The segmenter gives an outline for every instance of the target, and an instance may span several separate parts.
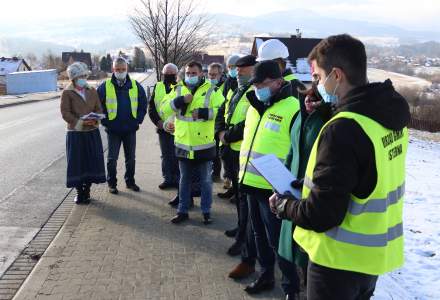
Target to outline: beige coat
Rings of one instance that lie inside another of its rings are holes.
[[[75,131],[87,131],[92,130],[98,128],[99,124],[92,126],[83,125],[83,121],[79,119],[81,116],[86,115],[92,112],[98,113],[102,113],[101,103],[97,92],[95,88],[90,87],[85,89],[85,101],[82,97],[74,88],[73,84],[70,84],[63,92],[61,96],[61,102],[60,106],[62,118],[67,122],[67,129]]]

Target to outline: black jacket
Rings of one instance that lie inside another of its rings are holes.
[[[238,103],[249,88],[250,85],[245,85],[245,86],[237,88],[234,92],[230,100],[228,107],[228,112],[226,112],[227,117],[225,120],[225,104],[227,100],[222,104],[223,107],[222,114],[219,112],[216,117],[215,128],[215,132],[217,136],[220,131],[225,131],[224,139],[228,144],[239,141],[243,139],[243,136],[245,121],[243,121],[237,124],[233,125],[229,124],[231,119],[234,111]]]
[[[255,91],[250,91],[246,93],[246,94],[251,106],[256,109],[261,117],[265,112],[265,111],[276,103],[291,96],[292,96],[292,91],[290,82],[284,82],[284,83],[280,90],[277,94],[273,95],[269,101],[269,105],[266,105],[262,102],[258,100],[255,94]],[[241,180],[240,184],[240,188],[242,192],[248,193],[252,194],[265,192],[267,193],[271,193],[271,191],[257,188],[246,185]],[[296,114],[292,119],[290,125],[290,130],[296,118]]]
[[[300,103],[304,103],[305,96],[304,94],[300,92],[300,90],[304,90],[305,91],[306,89],[305,85],[299,80],[297,79],[295,79],[290,81],[292,89],[292,95],[300,101]],[[289,75],[293,74],[291,70],[290,69],[286,69],[283,73],[282,76],[285,77]]]
[[[153,123],[153,124],[157,126],[157,124],[161,119],[161,118],[158,111],[157,110],[154,102],[155,100],[155,91],[156,85],[155,85],[149,101],[148,112],[150,119]],[[167,95],[169,92],[170,94],[171,88],[171,87],[170,83],[166,83],[164,82]],[[156,128],[157,132],[166,132],[162,129]]]
[[[323,232],[341,224],[346,214],[350,199],[350,193],[360,198],[364,198],[371,194],[376,184],[377,176],[373,144],[361,128],[355,121],[347,119],[337,119],[327,126],[322,133],[318,145],[316,164],[313,175],[313,181],[314,185],[308,198],[304,201],[289,201],[286,209],[287,217],[300,227],[318,232]],[[395,91],[392,82],[388,80],[383,83],[375,83],[356,88],[349,92],[340,102],[336,108],[336,113],[346,111],[364,115],[376,121],[385,127],[394,130],[401,130],[408,124],[410,117],[409,107],[405,99]]]

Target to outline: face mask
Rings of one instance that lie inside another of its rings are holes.
[[[268,103],[269,100],[271,96],[271,92],[269,87],[265,87],[263,88],[259,88],[261,89],[255,88],[255,93],[258,100],[264,103]]]
[[[327,77],[325,81],[321,85],[321,83],[317,85],[317,89],[320,94],[325,102],[328,103],[337,103],[338,101],[338,97],[335,93],[339,85],[339,83],[338,82],[332,94],[328,93],[325,88],[325,84],[330,77],[330,75],[334,72],[332,71]]]
[[[197,76],[189,76],[185,75],[185,83],[190,86],[194,86],[198,84],[199,80],[199,77]]]
[[[211,84],[212,86],[213,84],[213,86],[218,84],[219,82],[219,80],[217,79],[208,79]]]
[[[114,74],[116,78],[117,79],[121,81],[125,80],[127,75],[127,72],[115,72]]]
[[[250,80],[251,76],[249,75],[238,75],[237,77],[237,81],[239,86],[243,86],[247,84]]]
[[[76,80],[76,85],[81,88],[83,88],[87,86],[87,80],[83,78],[80,78]]]
[[[231,68],[233,69],[230,69],[228,73],[230,77],[235,78],[237,77],[237,74],[238,72],[236,68]]]
[[[176,84],[177,80],[177,76],[174,74],[164,74],[164,83],[175,84]]]

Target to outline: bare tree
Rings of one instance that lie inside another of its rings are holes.
[[[140,4],[129,18],[134,32],[143,43],[151,54],[155,65],[157,78],[160,79],[160,71],[163,65],[170,62],[180,66],[188,62],[194,54],[202,50],[207,46],[210,27],[206,15],[198,14],[196,10],[197,5],[194,0],[139,0]]]

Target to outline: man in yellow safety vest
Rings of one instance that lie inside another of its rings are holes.
[[[328,37],[318,44],[309,55],[314,78],[318,83],[318,91],[325,100],[336,104],[336,114],[323,126],[310,153],[300,200],[290,196],[272,196],[269,202],[272,209],[279,217],[291,220],[297,225],[294,231],[294,240],[306,251],[310,258],[307,280],[307,299],[369,299],[373,294],[378,276],[402,266],[403,262],[403,238],[402,213],[405,184],[405,160],[408,143],[407,125],[410,117],[409,108],[405,99],[395,91],[390,80],[380,83],[367,83],[367,60],[365,48],[361,41],[345,34]]]

